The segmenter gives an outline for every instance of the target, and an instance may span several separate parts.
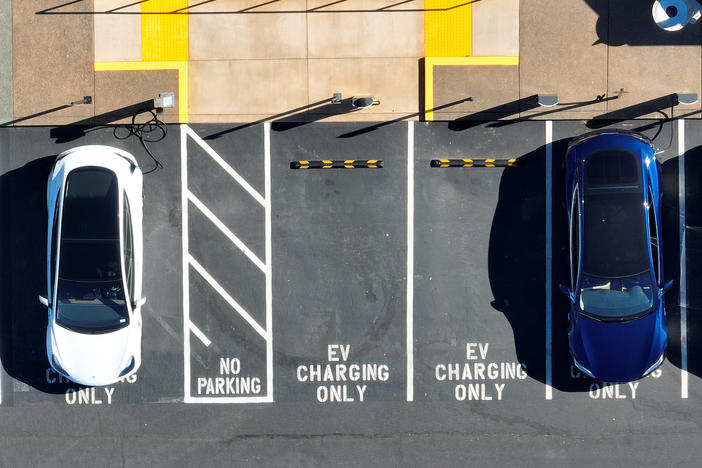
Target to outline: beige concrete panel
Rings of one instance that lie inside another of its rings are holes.
[[[538,94],[557,94],[562,105],[557,108],[568,107],[568,103],[588,102],[607,92],[607,45],[598,42],[599,38],[596,29],[598,14],[587,5],[594,3],[601,3],[600,11],[607,9],[607,0],[572,1],[554,0],[521,0],[519,9],[520,13],[520,97]],[[606,108],[606,102],[598,102],[576,109],[580,112],[603,112]],[[559,118],[560,113],[552,113],[553,118]]]
[[[20,124],[32,125],[36,122],[26,117],[39,114],[58,119],[65,117],[69,121],[93,115],[93,105],[81,105],[55,110],[87,95],[94,95],[93,62],[93,15],[53,15],[35,14],[41,10],[56,6],[54,0],[14,1],[12,6],[13,22],[13,84],[14,120],[23,119]],[[82,2],[72,5],[74,11],[91,11],[93,2]]]
[[[159,114],[159,119],[165,122],[177,122],[179,109],[178,82],[178,70],[142,70],[140,71],[104,71],[96,72],[95,79],[95,122],[100,123],[113,123],[131,121],[131,113],[119,110],[138,103],[156,98],[159,92],[175,92],[175,107],[164,109],[163,113]],[[144,114],[138,122],[142,122],[150,118],[149,114]]]
[[[363,110],[363,114],[381,113],[390,114],[412,114],[418,112],[418,60],[410,58],[372,58],[350,59],[309,59],[309,95],[310,103],[331,98],[334,92],[341,92],[344,98],[371,95],[380,100],[380,104]]]
[[[198,61],[189,64],[189,114],[276,114],[307,106],[307,61],[298,59],[283,60]]]
[[[469,66],[454,65],[450,66],[435,66],[433,75],[434,89],[434,120],[452,120],[457,115],[461,117],[481,119],[517,118],[519,113],[519,71],[517,66]]]
[[[701,64],[700,47],[662,46],[623,46],[609,48],[609,95],[620,95],[618,99],[608,102],[608,112],[617,111],[677,92],[701,94],[702,82],[700,74]],[[678,113],[690,112],[701,108],[699,102],[691,106],[677,106]],[[630,109],[630,117],[643,117],[638,109]],[[661,118],[663,114],[655,113],[650,117]],[[670,116],[670,108],[661,109]]]
[[[424,56],[424,24],[423,1],[415,0],[395,7],[387,8],[397,2],[385,0],[348,0],[326,7],[332,1],[326,0],[310,0],[307,7],[314,12],[308,13],[309,53],[310,58],[381,57],[411,57],[418,58]]]
[[[379,122],[397,119],[401,117],[396,114],[376,113],[369,113],[365,110],[338,115],[320,115],[312,113],[304,113],[296,114],[295,121],[313,121],[336,122],[343,121],[366,122]],[[189,114],[189,121],[192,123],[225,123],[240,122],[245,123],[254,122],[273,121],[284,119],[285,116],[254,114]],[[405,120],[417,120],[416,115]]]
[[[141,61],[141,15],[108,14],[95,15],[94,23],[95,57],[95,62],[136,61]],[[95,11],[106,12],[117,9],[116,12],[140,12],[140,5],[133,5],[126,8],[119,8],[130,3],[123,0],[94,0]]]
[[[489,0],[472,3],[472,56],[519,56],[519,0]]]
[[[219,14],[194,14],[189,16],[189,48],[191,60],[265,59],[275,58],[307,58],[307,39],[306,0],[280,0],[258,8],[253,7],[267,2],[263,0],[219,0],[192,8],[193,12],[210,12]],[[284,11],[279,14],[258,14],[257,12]],[[239,14],[221,14],[225,12],[243,12]]]

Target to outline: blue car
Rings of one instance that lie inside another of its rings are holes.
[[[663,293],[672,285],[663,281],[661,198],[662,169],[649,139],[638,133],[621,130],[605,130],[586,134],[571,141],[566,154],[565,167],[566,205],[569,223],[570,287],[561,285],[560,289],[570,299],[569,330],[569,347],[574,365],[588,376],[606,382],[627,382],[646,376],[663,363],[667,342],[667,327]]]

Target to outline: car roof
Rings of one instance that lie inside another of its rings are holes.
[[[592,276],[611,278],[629,276],[647,271],[650,267],[647,239],[648,237],[645,216],[643,182],[640,158],[631,151],[618,148],[607,148],[593,152],[584,160],[583,189],[584,206],[583,211],[583,272]]]

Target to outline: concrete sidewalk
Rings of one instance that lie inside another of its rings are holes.
[[[611,4],[608,0],[363,0],[277,0],[266,2],[251,0],[219,0],[208,2],[181,0],[151,0],[137,4],[124,0],[85,0],[68,4],[54,0],[12,3],[12,47],[1,47],[4,55],[13,54],[11,71],[0,56],[0,116],[14,125],[86,124],[125,121],[132,106],[167,90],[176,93],[176,107],[161,114],[166,122],[245,122],[271,120],[386,121],[400,119],[436,120],[525,118],[587,119],[617,112],[613,117],[691,115],[702,110],[701,104],[658,109],[661,99],[673,93],[702,93],[701,26],[691,25],[679,33],[663,33],[653,23],[649,9],[636,0],[624,0]],[[346,100],[340,107],[328,103],[336,91],[345,97],[373,95],[381,104],[353,113]],[[560,105],[545,111],[532,105],[535,94],[558,94]],[[68,106],[84,96],[93,96],[93,104]]]

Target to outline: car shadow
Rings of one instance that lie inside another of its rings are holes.
[[[693,375],[702,376],[702,342],[696,339],[702,332],[702,188],[699,183],[702,172],[702,146],[698,146],[685,151],[685,228],[684,232],[686,248],[685,253],[686,259],[684,267],[686,274],[686,331],[687,371]],[[672,232],[669,238],[674,249],[665,259],[666,278],[675,280],[674,287],[667,293],[666,304],[674,304],[668,308],[669,332],[669,343],[667,359],[676,366],[682,368],[680,331],[679,324],[675,316],[680,314],[680,248],[681,244],[678,214],[680,210],[677,202],[679,195],[677,182],[678,174],[678,158],[669,161],[671,176],[674,172],[675,185],[664,193],[664,200],[668,197],[676,201],[669,209],[674,219],[670,228]],[[666,164],[664,164],[664,180],[665,178]],[[678,327],[673,330],[671,325]]]
[[[498,202],[491,228],[488,257],[488,272],[494,300],[493,307],[503,313],[513,330],[517,358],[532,379],[547,383],[546,344],[547,331],[546,290],[546,210],[551,209],[552,225],[551,337],[552,374],[550,380],[553,387],[563,391],[578,392],[588,391],[592,380],[582,377],[572,369],[568,349],[567,333],[568,327],[568,300],[558,291],[558,283],[568,283],[568,267],[567,218],[563,204],[564,196],[564,181],[561,167],[569,138],[552,142],[552,204],[546,205],[545,162],[546,146],[541,147],[520,157],[516,167],[505,169],[500,182]]]
[[[2,211],[2,221],[0,229],[0,244],[3,254],[0,258],[0,269],[3,279],[0,286],[3,307],[0,313],[0,354],[5,371],[13,378],[43,392],[56,394],[65,393],[68,388],[79,389],[78,385],[59,378],[50,368],[46,354],[47,308],[39,303],[38,294],[46,295],[46,247],[47,225],[46,192],[48,175],[56,155],[39,158],[0,176],[0,196]]]

